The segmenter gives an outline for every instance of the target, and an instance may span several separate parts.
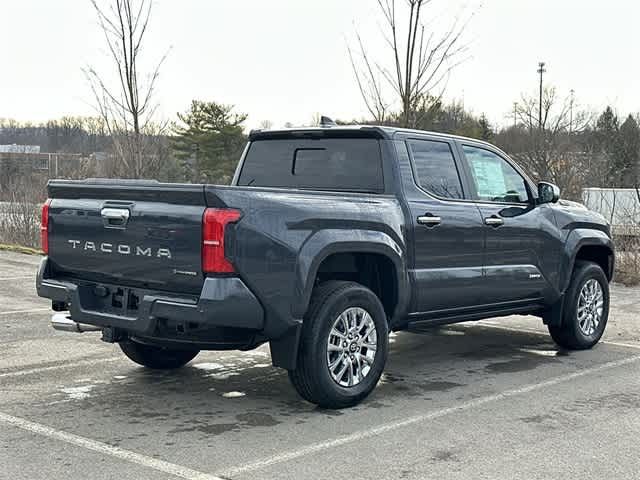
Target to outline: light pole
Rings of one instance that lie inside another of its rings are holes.
[[[573,120],[573,112],[574,102],[575,90],[571,88],[570,93],[570,117],[569,128],[569,132],[570,136],[572,134]]]
[[[547,63],[540,61],[538,65],[539,65],[537,72],[540,76],[539,89],[539,128],[542,129],[542,108],[543,86],[543,75],[546,71],[545,67]]]

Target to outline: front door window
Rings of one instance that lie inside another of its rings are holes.
[[[463,150],[471,171],[472,177],[479,200],[507,203],[529,203],[529,195],[524,178],[505,160],[489,150],[465,145]]]

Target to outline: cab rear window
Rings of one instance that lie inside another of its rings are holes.
[[[378,193],[384,190],[381,155],[378,139],[368,138],[326,138],[322,139],[270,139],[256,140],[250,144],[237,184],[243,186],[277,187]]]

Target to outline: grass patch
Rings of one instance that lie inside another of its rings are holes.
[[[0,251],[8,251],[26,254],[33,255],[45,255],[40,249],[36,249],[19,245],[5,244],[0,243]]]

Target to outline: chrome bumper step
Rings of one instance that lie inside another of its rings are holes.
[[[51,326],[56,330],[68,332],[79,333],[98,331],[102,331],[102,327],[86,324],[78,323],[72,320],[67,312],[54,313],[51,319]]]

